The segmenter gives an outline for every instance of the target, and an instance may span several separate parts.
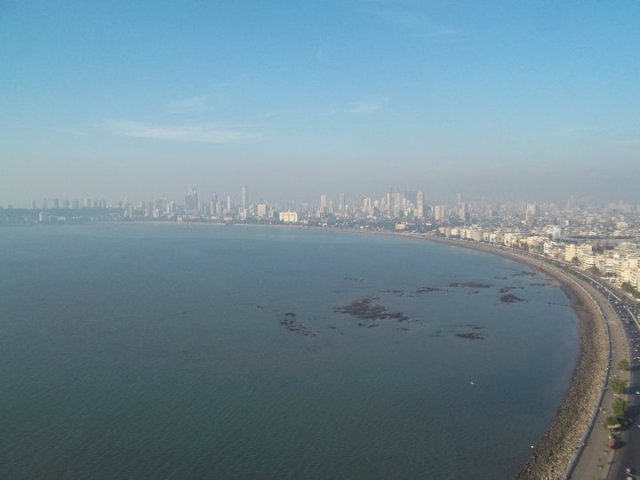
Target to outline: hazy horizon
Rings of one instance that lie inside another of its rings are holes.
[[[631,1],[608,3],[538,2],[461,2],[397,0],[330,0],[322,2],[236,2],[232,4],[122,2],[5,2],[0,8],[0,142],[0,204],[30,205],[32,200],[59,198],[149,199],[163,197],[182,199],[192,184],[205,194],[239,197],[241,184],[248,184],[252,201],[314,201],[321,194],[376,195],[394,188],[426,191],[430,198],[446,200],[461,192],[472,198],[561,202],[572,196],[604,201],[640,201],[640,92],[640,65],[634,58],[640,47],[640,3]]]

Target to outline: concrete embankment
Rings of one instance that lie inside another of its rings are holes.
[[[596,301],[578,281],[566,272],[544,261],[506,250],[476,243],[427,237],[426,239],[461,247],[470,248],[506,257],[537,270],[556,280],[562,288],[579,318],[579,329],[581,350],[574,374],[566,395],[551,425],[543,437],[536,445],[529,459],[515,476],[516,480],[555,480],[564,478],[570,465],[574,460],[591,425],[595,408],[599,403],[606,379],[606,371],[609,364],[609,342],[607,329]]]

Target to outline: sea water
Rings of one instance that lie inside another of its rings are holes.
[[[566,392],[579,352],[575,315],[562,291],[544,277],[513,261],[485,253],[405,238],[297,228],[119,224],[0,228],[0,478],[15,479],[143,479],[499,479],[512,477],[549,425]],[[363,319],[339,310],[366,298],[397,318]],[[505,290],[523,300],[510,303],[499,301]]]

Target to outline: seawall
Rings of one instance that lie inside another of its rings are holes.
[[[594,410],[600,401],[607,376],[606,372],[610,359],[608,331],[597,302],[573,276],[546,262],[526,255],[478,243],[434,237],[418,237],[424,239],[454,246],[473,249],[504,257],[526,265],[549,276],[558,282],[568,298],[579,319],[580,354],[576,366],[574,374],[564,399],[554,419],[545,434],[535,446],[530,457],[515,476],[515,480],[555,480],[564,478],[580,449],[585,436],[592,426]]]

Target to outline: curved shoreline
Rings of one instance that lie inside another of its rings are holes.
[[[592,426],[595,407],[599,405],[606,380],[610,356],[608,344],[609,336],[598,303],[578,281],[556,267],[542,261],[513,252],[489,246],[442,238],[421,236],[413,237],[457,247],[467,248],[503,257],[528,266],[549,276],[558,282],[569,300],[579,319],[578,326],[580,341],[580,352],[574,373],[564,398],[551,424],[544,435],[535,446],[532,454],[515,476],[515,480],[528,480],[532,479],[551,480],[565,478],[573,465],[585,439]]]
[[[607,369],[610,362],[609,333],[598,302],[587,290],[579,280],[545,261],[511,250],[502,249],[481,243],[447,238],[430,235],[418,235],[406,233],[350,229],[337,229],[354,233],[394,236],[434,242],[460,248],[465,248],[503,257],[527,266],[552,278],[559,283],[578,318],[578,330],[580,341],[580,351],[572,378],[554,418],[545,433],[535,446],[530,456],[514,477],[517,480],[554,480],[567,478],[571,473],[588,435],[593,427],[596,409],[602,399],[602,394],[607,382]],[[286,228],[310,228],[296,225],[285,225]],[[279,229],[284,226],[273,225]]]

